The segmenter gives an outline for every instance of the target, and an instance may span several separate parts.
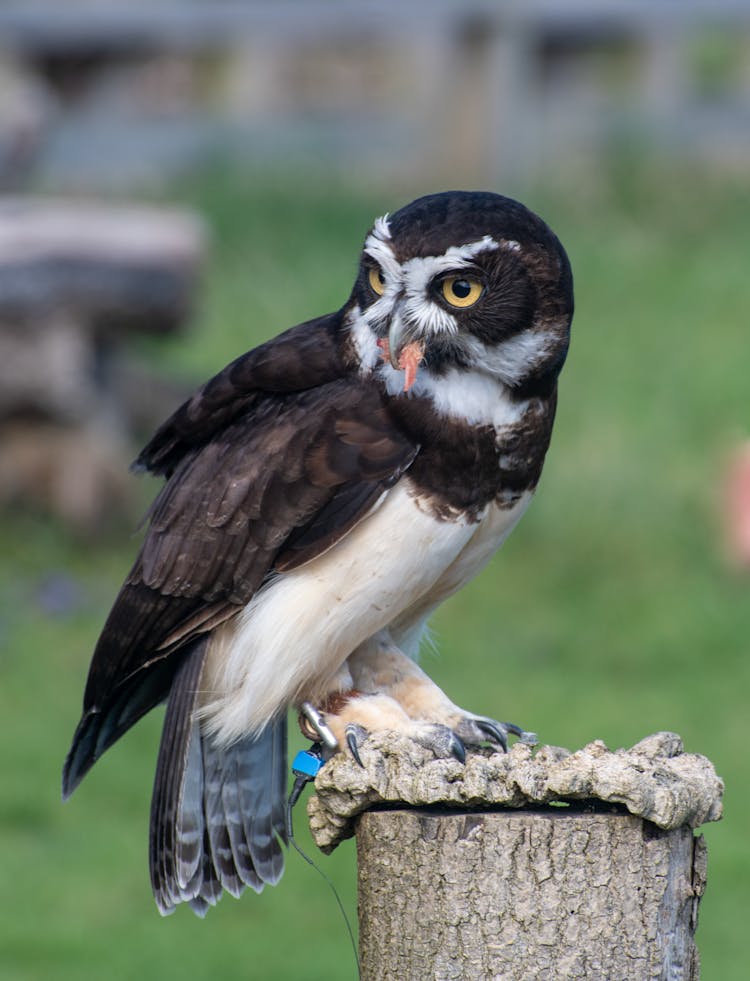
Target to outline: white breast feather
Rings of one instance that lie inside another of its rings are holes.
[[[515,425],[522,419],[529,405],[528,401],[513,401],[507,387],[496,378],[489,375],[452,368],[446,374],[436,377],[425,370],[419,371],[414,385],[406,397],[413,395],[428,397],[439,414],[474,425],[491,425],[499,430]],[[396,396],[402,392],[404,372],[393,369],[387,362],[377,368],[389,394]]]
[[[525,512],[533,496],[532,490],[521,495],[511,508],[500,508],[493,504],[488,506],[482,519],[475,527],[475,533],[429,592],[419,602],[408,609],[391,624],[390,633],[393,640],[404,652],[414,656],[418,651],[419,642],[430,614],[446,599],[472,580],[487,564],[514,528]]]
[[[311,686],[333,676],[345,659],[360,644],[423,599],[450,566],[477,531],[478,525],[464,520],[440,521],[418,506],[403,481],[387,494],[379,508],[329,551],[296,570],[280,575],[263,588],[234,620],[216,633],[210,645],[204,678],[203,717],[219,739],[229,742],[261,727]]]

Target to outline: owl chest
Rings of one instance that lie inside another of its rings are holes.
[[[403,624],[407,628],[422,619],[449,597],[469,582],[486,566],[523,515],[533,496],[533,491],[526,491],[513,504],[503,507],[493,502],[485,507],[473,526],[473,531],[450,564],[446,566],[431,588],[427,597],[410,609],[403,618]]]
[[[526,491],[511,506],[503,507],[493,502],[487,506],[483,515],[479,521],[475,532],[462,551],[455,563],[460,573],[460,586],[474,577],[486,564],[500,547],[520,519],[527,508],[533,495],[531,491]]]
[[[432,500],[434,513],[440,517],[461,512],[476,522],[488,505],[495,501],[505,508],[511,507],[523,493],[536,486],[549,440],[553,406],[550,402],[538,398],[518,401],[503,387],[469,373],[451,373],[439,379],[426,375],[414,385],[418,392],[414,397],[394,397],[389,405],[399,425],[421,449],[409,470],[409,476],[420,492]]]
[[[437,437],[424,443],[409,471],[409,477],[423,498],[429,499],[433,511],[438,517],[449,518],[459,512],[477,523],[490,506],[497,504],[501,510],[513,507],[525,490],[532,489],[538,476],[538,468],[528,466],[528,459],[537,456],[533,441],[521,449],[516,438],[510,446],[507,436],[501,437],[493,427],[470,427],[444,419]],[[486,534],[492,536],[490,520]]]

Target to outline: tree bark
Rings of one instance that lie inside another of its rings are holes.
[[[539,810],[462,812],[420,809],[370,810],[359,817],[356,830],[359,877],[361,981],[403,981],[459,979],[517,981],[589,979],[600,981],[697,981],[700,963],[694,940],[698,903],[705,884],[705,845],[687,826],[665,832],[650,822],[626,813],[597,813],[555,807]]]
[[[700,966],[694,941],[698,903],[705,886],[706,846],[692,832],[703,823],[721,819],[723,784],[706,757],[684,752],[680,737],[667,731],[648,736],[630,749],[609,750],[599,739],[573,753],[559,747],[515,743],[507,753],[482,750],[469,754],[464,762],[435,758],[432,752],[396,732],[373,733],[360,747],[361,764],[345,753],[337,754],[319,771],[308,807],[312,835],[325,853],[356,832],[358,849],[360,941],[363,981],[449,981],[566,981],[579,978],[594,981],[697,981]]]

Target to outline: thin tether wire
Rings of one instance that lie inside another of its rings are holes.
[[[361,977],[360,970],[360,964],[357,947],[352,927],[348,916],[335,885],[325,873],[303,850],[296,841],[293,831],[293,808],[300,796],[303,788],[309,781],[308,777],[301,776],[296,779],[289,797],[286,816],[286,830],[288,841],[295,850],[322,878],[327,884],[332,892],[345,923],[356,964],[358,981]]]

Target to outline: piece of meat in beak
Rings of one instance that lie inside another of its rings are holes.
[[[378,338],[377,343],[381,350],[383,361],[389,361],[394,368],[405,371],[403,392],[408,392],[413,385],[416,379],[418,367],[424,356],[424,347],[420,341],[411,341],[392,354],[388,338]]]

